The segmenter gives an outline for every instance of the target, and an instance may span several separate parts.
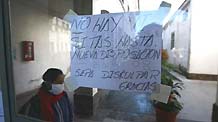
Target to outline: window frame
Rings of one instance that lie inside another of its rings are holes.
[[[29,117],[27,117],[20,115],[18,115],[16,111],[15,91],[13,76],[13,71],[12,58],[11,53],[12,55],[11,46],[11,40],[10,21],[10,0],[0,0],[0,28],[0,59],[2,59],[0,65],[0,78],[2,85],[2,92],[4,111],[4,118],[5,122],[43,122],[40,120]]]

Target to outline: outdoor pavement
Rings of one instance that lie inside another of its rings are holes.
[[[181,91],[181,92],[182,97],[181,100],[184,104],[184,108],[180,113],[178,117],[183,119],[196,121],[203,122],[211,122],[212,112],[212,107],[216,100],[216,96],[217,82],[215,81],[209,81],[195,80],[191,80],[187,79],[184,77],[175,73],[175,75],[183,81],[184,81],[185,89]]]

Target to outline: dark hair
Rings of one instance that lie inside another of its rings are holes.
[[[54,68],[50,68],[43,74],[42,78],[44,81],[52,83],[58,76],[59,75],[63,74],[63,73],[60,69]]]

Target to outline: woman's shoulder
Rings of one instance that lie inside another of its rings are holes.
[[[33,95],[35,96],[31,97],[32,98],[28,100],[21,108],[19,112],[20,114],[32,117],[39,118],[40,116],[40,103],[39,99],[40,100],[38,95]]]

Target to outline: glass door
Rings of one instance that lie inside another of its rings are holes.
[[[217,112],[218,99],[215,105],[214,103],[217,95],[216,91],[217,85],[217,68],[218,56],[216,31],[211,28],[216,26],[218,20],[214,19],[207,19],[212,17],[217,14],[209,8],[203,9],[206,6],[213,6],[214,9],[217,8],[214,3],[201,0],[205,2],[200,3],[195,0],[179,0],[175,2],[171,0],[136,0],[52,0],[1,0],[0,5],[0,57],[1,61],[0,66],[0,76],[1,80],[5,119],[6,122],[40,122],[41,120],[67,122],[72,121],[79,122],[83,121],[104,122],[116,122],[123,121],[134,122],[153,121],[158,120],[158,114],[163,113],[160,109],[166,112],[174,112],[179,122],[196,122],[201,120],[210,121],[212,114],[212,104],[214,104],[214,116]],[[149,74],[153,72],[150,76],[150,80],[156,80],[161,77],[160,83],[168,86],[167,96],[163,90],[155,95],[141,91],[150,89],[148,81]],[[161,23],[157,28],[161,28],[162,34],[157,31],[150,31],[155,26],[146,26],[152,22]],[[162,67],[155,62],[150,60],[157,58],[162,63]],[[163,42],[157,44],[153,43],[156,36]],[[156,72],[151,68],[158,68],[162,73]],[[83,31],[90,27],[93,32]],[[142,51],[140,46],[144,46],[147,51]],[[144,36],[145,32],[148,35],[141,39],[140,34]],[[126,71],[119,71],[120,65]],[[140,19],[140,15],[145,15],[144,19]],[[88,46],[91,48],[84,51],[83,49]],[[171,70],[166,71],[162,68],[170,68]],[[87,39],[86,35],[95,37]],[[82,15],[76,17],[72,18],[72,15]],[[72,30],[76,28],[81,30],[79,31]],[[160,11],[156,16],[155,11]],[[96,37],[99,33],[103,35]],[[73,60],[75,65],[71,66]],[[134,18],[135,15],[139,15],[138,17]],[[95,69],[95,75],[93,70],[91,68]],[[204,12],[204,16],[200,14]],[[106,37],[101,40],[104,35]],[[177,89],[169,89],[169,87]]]

